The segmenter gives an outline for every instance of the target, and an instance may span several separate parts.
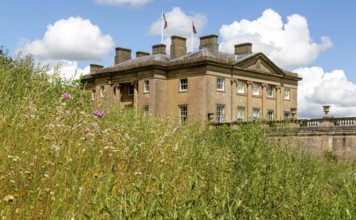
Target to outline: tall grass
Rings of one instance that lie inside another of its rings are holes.
[[[330,162],[292,151],[286,144],[265,138],[262,125],[247,125],[234,132],[227,126],[216,129],[201,129],[201,125],[192,123],[182,127],[169,120],[143,116],[129,111],[120,111],[113,107],[107,106],[93,106],[88,95],[74,82],[66,82],[55,76],[47,76],[45,68],[35,66],[30,57],[0,63],[0,200],[0,217],[8,219],[133,219],[139,218],[198,219],[354,219],[356,214],[356,172],[353,164]],[[105,110],[105,117],[99,118],[93,114],[93,110]],[[71,98],[63,97],[64,92],[71,94]]]

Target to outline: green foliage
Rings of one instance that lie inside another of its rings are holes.
[[[356,173],[355,166],[312,158],[304,154],[296,152],[280,141],[265,138],[263,124],[248,124],[241,127],[237,132],[226,126],[215,129],[202,129],[201,125],[192,123],[182,127],[169,120],[142,116],[128,110],[121,111],[109,106],[101,106],[100,110],[106,110],[104,118],[95,117],[89,95],[75,82],[66,82],[55,76],[48,76],[45,68],[34,65],[31,57],[24,57],[0,65],[0,112],[2,116],[0,122],[0,216],[10,219],[132,219],[138,218],[197,219],[352,219],[356,214]],[[64,92],[71,94],[71,98],[66,100],[63,96]]]

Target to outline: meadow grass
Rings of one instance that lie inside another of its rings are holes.
[[[334,162],[312,157],[307,154],[291,149],[287,143],[266,138],[262,124],[246,124],[236,132],[225,126],[215,129],[203,129],[199,123],[189,123],[185,126],[180,126],[171,120],[144,116],[129,110],[122,111],[110,106],[94,106],[88,95],[76,81],[65,81],[56,75],[48,76],[45,68],[34,64],[29,56],[10,60],[6,55],[1,55],[0,72],[0,218],[5,219],[356,219],[356,175],[355,164]],[[105,111],[104,117],[94,116],[94,110]]]

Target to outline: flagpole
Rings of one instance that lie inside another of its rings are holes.
[[[164,17],[164,13],[162,10],[161,17],[161,43],[163,43],[163,39],[164,29],[164,20],[163,15]]]

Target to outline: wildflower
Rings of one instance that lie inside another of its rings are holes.
[[[8,202],[13,202],[14,200],[14,196],[12,195],[8,195],[4,197],[3,201]]]
[[[68,100],[72,98],[71,94],[69,93],[64,93],[63,95],[63,99]]]
[[[103,111],[95,110],[94,113],[94,115],[98,117],[99,118],[105,117],[104,116],[104,112]]]

